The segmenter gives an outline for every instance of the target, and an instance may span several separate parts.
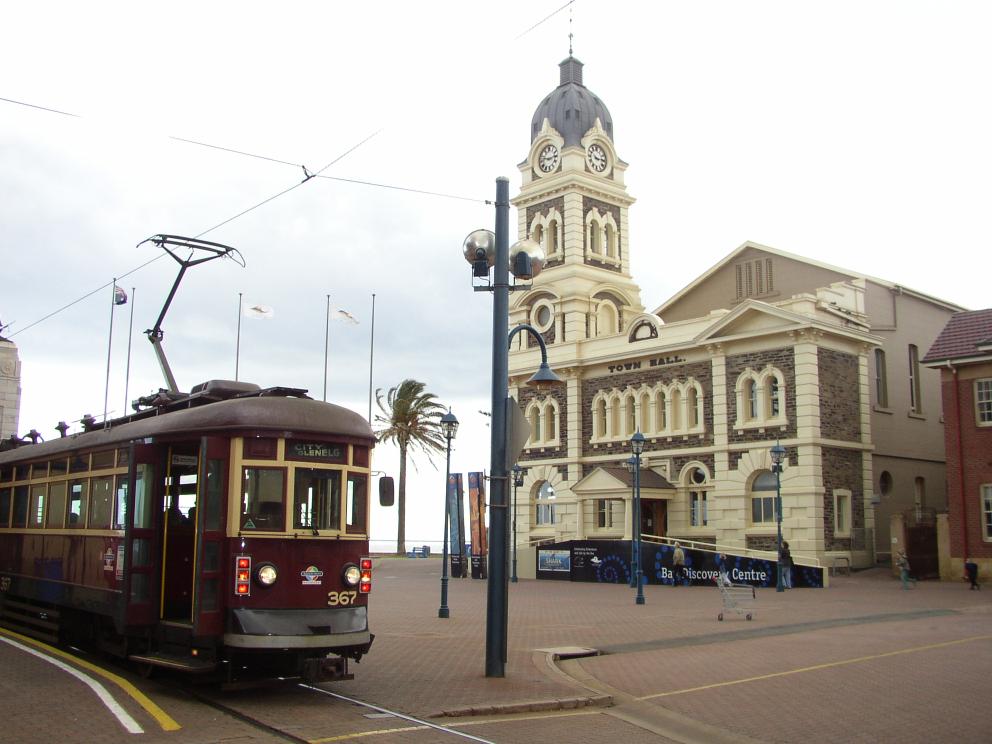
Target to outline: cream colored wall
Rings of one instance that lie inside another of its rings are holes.
[[[21,366],[16,347],[13,343],[3,338],[0,342],[0,440],[18,433],[19,417],[19,409],[21,390],[20,386]]]

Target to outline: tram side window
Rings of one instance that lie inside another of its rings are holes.
[[[10,526],[10,517],[11,495],[12,489],[8,487],[0,489],[0,528],[5,528]]]
[[[128,475],[119,475],[116,477],[115,500],[115,514],[112,528],[116,530],[121,530],[125,529],[127,518],[126,512],[128,485]]]
[[[14,487],[13,509],[12,518],[12,526],[16,528],[21,527],[25,527],[27,523],[29,502],[29,491],[28,486],[23,485]]]
[[[85,479],[78,479],[69,482],[68,519],[67,527],[72,528],[84,528],[86,523],[87,509],[88,481]]]
[[[113,483],[113,476],[93,477],[90,484],[90,505],[88,526],[92,529],[110,529],[112,514],[114,504]]]
[[[59,475],[65,475],[68,471],[68,462],[67,458],[63,457],[62,458],[50,461],[50,473],[51,477],[55,477]]]
[[[49,529],[61,529],[64,525],[66,506],[67,482],[62,481],[51,484],[49,494],[48,509],[46,525]]]
[[[277,468],[244,467],[242,481],[241,530],[278,531],[285,531],[285,470]]]
[[[152,514],[153,470],[151,464],[137,464],[136,468],[135,481],[134,514],[133,527],[138,528],[150,528],[152,524]]]
[[[341,530],[341,472],[334,470],[297,468],[295,472],[294,529],[310,529],[314,531],[331,529]]]
[[[31,497],[28,515],[28,526],[34,528],[41,528],[44,524],[45,510],[48,486],[44,484],[39,484],[31,487]]]
[[[367,511],[367,478],[363,475],[350,475],[348,479],[348,488],[346,510],[346,532],[351,533],[365,533],[367,521],[366,515]]]

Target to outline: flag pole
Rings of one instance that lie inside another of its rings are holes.
[[[133,324],[135,297],[135,287],[132,287],[130,300],[131,302],[128,341],[127,360],[126,366],[125,387],[125,395],[124,408],[125,414],[129,409],[129,403],[128,399],[130,366],[132,342]]]
[[[235,377],[235,381],[238,381],[239,377],[240,336],[242,310],[242,293],[239,291],[238,296],[237,331],[236,340],[236,354]]]
[[[373,381],[374,338],[375,320],[375,302],[376,294],[373,292],[372,297],[371,322],[370,341],[369,383],[368,408],[368,419],[370,426],[372,423],[372,403]]]
[[[323,380],[323,401],[327,401],[327,381],[328,359],[329,335],[329,322],[330,318],[329,311],[329,301],[330,295],[326,294],[326,301],[325,338],[324,369]]]
[[[114,310],[116,302],[116,277],[114,277],[112,282],[110,316],[108,339],[108,347],[105,384],[105,395],[103,413],[103,418],[104,426],[106,429],[108,425],[107,418],[107,414],[109,394],[109,382],[112,342],[113,324]]]

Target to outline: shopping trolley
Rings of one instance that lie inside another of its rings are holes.
[[[718,620],[723,621],[725,612],[734,611],[739,615],[743,615],[747,621],[752,620],[752,609],[756,601],[756,591],[753,586],[745,584],[731,584],[724,573],[715,580],[721,595],[723,610],[718,615]]]

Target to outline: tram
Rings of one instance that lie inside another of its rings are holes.
[[[301,677],[309,681],[349,678],[348,661],[359,661],[372,645],[367,612],[373,572],[369,555],[370,455],[375,439],[364,417],[339,406],[310,399],[303,390],[215,380],[195,386],[189,394],[167,395],[147,409],[104,423],[84,421],[84,432],[36,443],[11,438],[0,453],[0,622],[15,630],[62,643],[90,642],[150,669],[161,666],[192,673],[216,673],[229,682],[257,677]],[[380,501],[391,503],[391,480],[382,479]]]

